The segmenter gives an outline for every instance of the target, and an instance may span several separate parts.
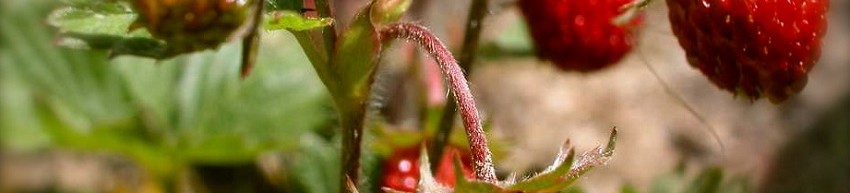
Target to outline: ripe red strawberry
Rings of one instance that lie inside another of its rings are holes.
[[[783,101],[802,90],[807,80],[807,74],[819,58],[821,39],[824,35],[826,26],[825,13],[828,7],[828,0],[667,0],[672,29],[679,42],[686,52],[689,63],[703,72],[713,83],[730,92],[743,94],[752,100],[766,97],[775,103]]]
[[[173,53],[181,53],[212,48],[216,48],[222,43],[238,28],[242,25],[247,18],[247,6],[248,0],[132,0],[134,8],[139,14],[137,21],[131,26],[131,30],[140,27],[144,27],[156,38],[164,40],[169,46]]]
[[[396,150],[383,164],[383,172],[382,187],[385,187],[400,191],[415,192],[419,182],[419,167],[420,147],[411,147]],[[449,187],[453,187],[455,183],[454,162],[454,155],[460,155],[463,165],[462,169],[465,177],[468,179],[474,179],[474,175],[471,169],[471,157],[470,153],[461,150],[455,147],[448,146],[444,151],[443,155],[440,160],[438,168],[435,175],[437,182]]]
[[[537,55],[541,58],[553,61],[561,70],[587,72],[604,68],[618,62],[624,55],[630,51],[634,43],[633,30],[638,27],[642,17],[640,15],[628,17],[623,20],[617,20],[627,12],[626,6],[630,4],[635,0],[520,0],[519,5],[528,25],[532,37],[535,43]]]

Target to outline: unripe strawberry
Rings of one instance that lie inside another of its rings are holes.
[[[634,0],[519,0],[519,6],[527,22],[530,33],[534,41],[537,55],[541,58],[551,61],[562,70],[587,72],[601,69],[620,61],[631,49],[635,42],[633,33],[642,19],[642,14],[630,15],[625,15]]]
[[[383,163],[382,187],[386,187],[395,190],[409,192],[415,192],[419,182],[420,176],[419,169],[420,147],[399,148]],[[447,146],[440,160],[435,176],[437,182],[449,187],[455,186],[454,155],[460,155],[462,163],[462,170],[466,179],[474,179],[474,175],[470,165],[471,161],[471,157],[470,153],[455,147]]]
[[[164,40],[175,53],[182,53],[212,48],[216,48],[222,43],[238,28],[244,23],[247,17],[247,0],[133,0],[133,6],[140,16],[131,28],[145,27],[155,38]]]
[[[792,95],[801,91],[807,82],[807,75],[818,60],[821,50],[821,40],[824,35],[827,24],[825,15],[829,0],[667,0],[671,27],[680,44],[687,54],[687,60],[693,67],[697,68],[715,84],[725,90],[742,95],[752,100],[766,97],[775,103],[783,101]]]

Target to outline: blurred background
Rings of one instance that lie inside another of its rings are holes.
[[[263,31],[258,63],[250,78],[239,80],[240,43],[230,43],[218,49],[162,60],[125,56],[111,57],[107,52],[66,49],[57,46],[56,29],[49,26],[45,18],[63,3],[50,0],[0,0],[0,165],[0,192],[160,192],[164,189],[199,192],[336,192],[338,142],[335,136],[336,115],[326,91],[293,37],[286,31]],[[823,56],[809,76],[808,86],[798,95],[781,104],[737,98],[711,84],[699,71],[689,66],[669,27],[665,2],[656,0],[646,9],[646,20],[635,50],[615,66],[593,73],[561,72],[545,61],[536,60],[523,20],[512,0],[492,0],[484,26],[480,53],[470,76],[471,86],[498,146],[496,166],[501,174],[541,169],[550,163],[566,138],[582,152],[604,143],[612,126],[619,128],[620,136],[615,156],[607,166],[595,169],[577,183],[586,192],[850,192],[850,62],[847,0],[832,0]],[[380,122],[402,130],[417,130],[428,122],[420,118],[423,106],[443,103],[446,95],[444,88],[423,88],[423,75],[434,71],[430,59],[399,42],[387,51],[377,78],[369,122]],[[413,21],[428,27],[457,54],[462,42],[469,0],[416,0],[404,20]],[[334,1],[338,26],[345,26],[366,0]],[[366,156],[364,170],[377,169],[381,156]],[[90,20],[73,21],[101,28]]]

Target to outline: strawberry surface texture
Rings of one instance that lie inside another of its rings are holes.
[[[808,73],[817,62],[821,52],[821,42],[826,30],[827,24],[825,13],[828,9],[828,0],[666,0],[672,29],[680,45],[686,52],[687,61],[709,78],[711,82],[723,89],[752,100],[765,97],[774,103],[778,103],[801,91],[806,84]]]
[[[531,35],[533,39],[538,57],[552,62],[560,69],[567,71],[589,72],[605,68],[620,61],[632,48],[635,43],[634,32],[641,22],[643,16],[639,14],[623,17],[628,10],[628,5],[632,4],[633,0],[519,0],[518,4],[526,20]]]

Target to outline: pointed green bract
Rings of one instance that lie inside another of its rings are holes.
[[[552,171],[544,171],[544,172],[526,180],[514,184],[506,189],[514,191],[554,192],[569,186],[572,182],[569,178],[565,178],[569,173],[575,157],[575,151],[566,145],[565,145],[559,153],[558,158],[555,162],[551,170]]]

